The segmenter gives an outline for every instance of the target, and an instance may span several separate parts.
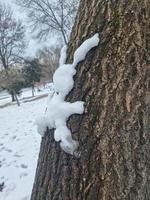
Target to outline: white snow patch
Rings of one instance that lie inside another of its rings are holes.
[[[67,119],[72,115],[75,114],[83,114],[84,110],[84,105],[83,107],[84,102],[80,101],[73,103],[66,102],[65,99],[66,95],[72,90],[74,83],[73,77],[76,73],[76,69],[75,68],[79,62],[83,61],[85,58],[87,54],[92,48],[97,46],[99,43],[99,38],[98,34],[95,34],[94,36],[88,39],[75,51],[73,64],[65,64],[66,56],[66,50],[67,50],[66,46],[62,49],[59,63],[61,64],[54,74],[53,79],[54,84],[55,92],[50,94],[48,100],[48,104],[46,112],[44,116],[37,120],[38,130],[39,133],[43,136],[45,131],[47,127],[50,129],[55,128],[54,137],[55,141],[59,142],[60,140],[60,145],[63,150],[67,153],[72,154],[74,153],[78,146],[78,142],[74,140],[73,139],[71,133],[66,124]]]
[[[70,92],[73,87],[74,83],[73,77],[76,73],[76,70],[72,67],[74,66],[70,64],[67,64],[60,66],[56,71],[54,74],[53,79],[55,90],[56,92],[60,92],[66,96],[68,93],[69,92]]]
[[[22,199],[30,200],[31,193],[37,164],[37,161],[41,139],[37,133],[36,135],[37,129],[35,123],[34,125],[35,117],[44,111],[47,98],[43,98],[32,102],[24,103],[19,107],[16,105],[6,107],[0,110],[0,184],[4,183],[4,188],[2,192],[0,192],[0,199],[3,200],[24,200]]]
[[[61,66],[65,64],[67,55],[66,53],[67,51],[67,46],[65,45],[61,50],[59,62],[59,66]]]

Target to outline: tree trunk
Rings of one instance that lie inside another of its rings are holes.
[[[11,92],[11,97],[13,103],[15,101],[15,97],[14,92]]]
[[[32,85],[32,97],[34,97],[34,94],[35,90],[34,85]]]
[[[84,61],[78,65],[74,88],[68,96],[67,100],[73,102],[79,100],[85,101],[85,113],[82,115],[73,115],[68,121],[68,126],[71,130],[73,137],[79,141],[79,148],[81,155],[79,159],[65,153],[60,149],[60,145],[53,140],[53,130],[48,130],[42,140],[38,163],[34,185],[31,199],[34,200],[150,200],[150,99],[150,0],[143,0],[139,1],[131,0],[121,1],[85,0],[81,0],[78,12],[71,36],[68,52],[68,63],[72,60],[73,54],[76,48],[86,39],[98,32],[101,40],[99,46],[90,51]]]
[[[18,106],[20,106],[20,103],[16,93],[14,95]]]

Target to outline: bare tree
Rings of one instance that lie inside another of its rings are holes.
[[[20,62],[21,60],[21,56],[23,52],[25,45],[25,39],[24,41],[25,33],[24,26],[22,25],[20,21],[16,21],[13,17],[13,14],[10,8],[10,7],[7,6],[7,7],[3,4],[0,3],[0,64],[5,71],[7,76],[7,79],[10,80],[9,68],[14,65]],[[14,95],[15,95],[14,91],[12,91],[12,100],[14,100]]]
[[[18,98],[17,95],[19,96],[22,88],[24,85],[24,80],[23,75],[21,71],[22,70],[17,67],[12,67],[8,69],[7,68],[7,72],[6,70],[1,70],[0,77],[0,88],[5,89],[9,92],[8,93],[12,94],[12,90],[14,93],[14,97],[13,95],[14,101],[15,99],[18,105],[19,107],[20,105],[20,103]],[[9,73],[9,77],[8,75]]]
[[[54,1],[50,0],[20,0],[16,2],[21,6],[25,8],[25,9],[28,13],[29,19],[31,20],[33,29],[34,31],[37,30],[37,32],[36,36],[41,39],[42,38],[53,32],[61,33],[61,35],[65,43],[67,43],[69,34],[74,21],[75,14],[77,9],[79,0],[58,0]]]
[[[36,58],[29,58],[25,60],[24,66],[22,70],[23,74],[26,84],[32,87],[32,96],[34,96],[35,86],[36,83],[40,82],[41,74],[42,65],[40,64],[38,59]]]
[[[60,51],[60,47],[43,47],[45,48],[41,49],[37,52],[37,56],[40,61],[42,65],[42,80],[51,80],[52,82],[52,77],[54,73],[54,72],[58,66],[59,60]]]

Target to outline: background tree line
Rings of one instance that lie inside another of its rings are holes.
[[[47,36],[52,37],[54,33],[58,36],[58,40],[55,46],[46,46],[39,49],[34,57],[25,57],[25,51],[27,47],[26,34],[26,27],[20,20],[16,20],[10,7],[7,5],[0,3],[0,88],[1,90],[5,89],[9,92],[12,98],[12,101],[17,101],[19,106],[18,98],[17,97],[23,87],[32,87],[32,95],[34,95],[34,87],[37,82],[48,82],[52,81],[52,76],[55,70],[58,65],[58,61],[61,47],[68,42],[70,32],[74,19],[78,4],[78,0],[74,0],[68,1],[59,0],[52,2],[49,0],[44,0],[36,1],[38,0],[28,1],[20,0],[15,2],[28,13],[28,19],[34,33],[35,39],[46,39]]]

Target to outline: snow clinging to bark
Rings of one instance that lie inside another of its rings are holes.
[[[67,56],[66,52],[67,50],[67,46],[65,45],[61,50],[60,54],[59,65],[60,66],[64,65],[66,61],[66,56]]]
[[[72,64],[65,64],[66,60],[66,54],[67,48],[66,46],[62,48],[59,63],[59,67],[55,72],[53,78],[54,87],[54,91],[49,94],[48,101],[47,110],[44,116],[40,118],[38,118],[36,122],[38,127],[38,132],[43,136],[45,132],[47,127],[50,129],[55,129],[54,134],[54,138],[56,142],[60,142],[60,146],[65,152],[73,155],[73,154],[78,147],[78,142],[72,139],[71,131],[68,128],[66,122],[69,117],[74,114],[83,114],[84,110],[84,102],[82,101],[77,101],[73,103],[67,102],[65,100],[66,95],[71,91],[74,85],[74,82],[73,77],[76,73],[76,69],[75,69],[78,63],[84,60],[87,54],[92,48],[97,46],[99,42],[99,38],[98,34],[95,34],[94,36],[88,39],[84,42],[81,45],[75,52],[74,55],[74,59]]]

